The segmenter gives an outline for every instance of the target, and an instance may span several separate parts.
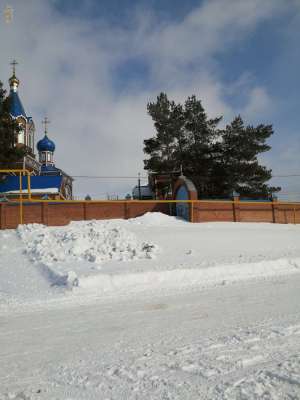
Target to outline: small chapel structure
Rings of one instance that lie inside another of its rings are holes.
[[[9,94],[10,108],[10,115],[12,119],[16,120],[20,128],[16,138],[16,146],[26,146],[27,154],[20,160],[15,165],[11,165],[11,169],[25,169],[30,172],[31,190],[32,196],[36,198],[63,199],[67,200],[72,199],[72,188],[73,178],[62,170],[56,167],[54,162],[55,142],[48,137],[48,125],[50,121],[46,117],[43,122],[44,126],[44,137],[37,142],[38,158],[36,160],[35,147],[35,125],[32,117],[27,115],[20,99],[18,91],[20,82],[16,75],[15,68],[18,62],[14,61],[11,64],[13,68],[13,73],[9,81],[10,90]],[[0,192],[9,198],[18,196],[20,192],[20,181],[19,177],[13,173],[6,173],[0,182]],[[22,179],[22,187],[23,197],[28,191],[27,185],[28,181],[26,175]]]

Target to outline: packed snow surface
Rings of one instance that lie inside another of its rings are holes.
[[[105,399],[300,399],[300,225],[224,223],[191,224],[179,219],[158,213],[148,213],[136,219],[75,222],[63,227],[47,227],[37,224],[22,226],[15,230],[0,231],[0,400]]]

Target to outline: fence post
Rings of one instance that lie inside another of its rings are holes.
[[[232,206],[233,218],[233,222],[236,222],[236,210],[235,201],[232,201]]]
[[[233,204],[232,202],[233,208],[233,218],[234,222],[239,222],[240,220],[240,213],[239,200],[240,198],[238,194],[233,196]]]
[[[172,216],[173,216],[173,203],[170,203],[168,204],[169,208],[169,215]],[[176,216],[176,213],[175,214]]]
[[[190,222],[192,222],[193,224],[194,220],[194,202],[193,200],[190,204]]]
[[[128,206],[127,201],[124,201],[124,219],[128,219]]]
[[[44,202],[41,203],[42,209],[42,223],[47,226],[48,224],[48,203]]]
[[[87,218],[87,204],[85,200],[83,203],[83,219],[86,220]]]
[[[278,200],[277,197],[273,197],[272,204],[272,211],[273,223],[276,223],[277,222],[276,215],[277,208],[278,204]]]
[[[5,229],[5,204],[1,203],[0,206],[0,229]]]

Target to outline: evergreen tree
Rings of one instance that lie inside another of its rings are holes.
[[[212,180],[212,175],[214,168],[215,150],[215,144],[218,140],[219,134],[217,127],[222,118],[208,119],[207,115],[200,101],[193,95],[187,99],[184,105],[184,118],[185,122],[184,127],[187,144],[186,149],[186,154],[183,166],[185,175],[192,179],[197,188],[199,196],[206,196],[214,194],[214,188]]]
[[[271,187],[265,183],[270,180],[272,176],[272,171],[259,164],[258,155],[271,149],[271,147],[266,144],[266,140],[273,134],[273,130],[272,125],[265,125],[261,124],[256,127],[250,126],[245,126],[242,119],[239,115],[229,124],[223,132],[222,139],[222,150],[221,167],[223,171],[223,191],[229,196],[234,190],[245,196],[268,196],[275,192],[281,188]]]
[[[152,117],[156,131],[156,135],[149,139],[144,140],[144,152],[151,158],[144,160],[145,169],[154,172],[162,173],[163,172],[172,172],[180,167],[180,160],[182,157],[183,148],[185,143],[183,135],[183,128],[184,122],[182,112],[182,107],[169,100],[165,93],[161,93],[157,98],[156,103],[149,103],[147,106],[148,114]]]
[[[233,191],[238,191],[241,195],[254,196],[267,196],[281,189],[268,186],[266,182],[272,178],[272,171],[259,164],[258,155],[271,149],[265,142],[273,133],[272,125],[245,126],[242,119],[239,115],[223,130],[217,129],[222,117],[209,119],[200,101],[194,96],[188,97],[183,106],[170,101],[165,93],[160,93],[155,103],[149,103],[147,107],[149,114],[153,119],[156,132],[155,136],[144,141],[144,152],[150,157],[144,161],[145,169],[158,174],[170,174],[175,171],[179,171],[182,165],[185,176],[192,179],[197,189],[199,197],[227,197],[232,195]]]
[[[165,93],[161,93],[157,98],[156,103],[149,103],[147,107],[149,115],[152,117],[157,134],[153,137],[144,141],[144,152],[151,157],[144,161],[145,169],[154,172],[162,174],[169,174],[180,171],[182,166],[184,174],[193,180],[197,188],[200,195],[207,195],[211,193],[211,175],[213,168],[214,158],[213,160],[214,144],[220,132],[215,128],[222,118],[208,119],[200,100],[194,96],[188,97],[184,105],[177,104],[173,101],[170,101]]]
[[[5,96],[6,92],[3,88],[2,82],[0,82],[0,168],[5,169],[12,168],[15,162],[20,161],[24,156],[27,152],[25,146],[19,147],[16,146],[17,134],[20,129],[17,122],[10,117],[9,110],[9,98]]]

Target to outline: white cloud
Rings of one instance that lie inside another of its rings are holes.
[[[248,101],[245,107],[241,111],[242,116],[247,120],[256,121],[262,119],[262,114],[267,119],[268,115],[272,108],[272,100],[265,89],[262,87],[254,87],[250,92],[248,97]]]
[[[146,103],[161,91],[167,91],[170,96],[182,101],[190,94],[195,94],[201,98],[205,107],[211,115],[223,114],[229,117],[233,116],[233,110],[224,100],[224,93],[230,90],[218,78],[213,66],[215,55],[233,46],[238,46],[246,36],[255,30],[257,24],[279,12],[284,2],[278,0],[252,1],[226,0],[211,0],[194,9],[180,22],[166,22],[157,20],[155,14],[145,11],[137,13],[130,27],[111,26],[102,19],[95,20],[60,15],[51,1],[28,0],[24,1],[10,0],[14,10],[14,20],[12,25],[0,24],[1,81],[5,81],[10,76],[9,63],[13,57],[19,61],[18,75],[21,80],[20,95],[27,113],[33,116],[37,127],[37,139],[42,133],[40,122],[46,113],[51,120],[50,135],[56,141],[57,149],[55,156],[58,165],[72,175],[132,175],[143,169],[143,139],[153,134],[152,120],[146,115]],[[122,91],[117,90],[115,72],[124,62],[139,58],[146,65],[149,75],[142,84],[128,83]],[[74,184],[77,192],[83,194],[88,192],[95,196],[108,192],[129,191],[135,182],[117,181],[110,184],[100,181],[90,181],[84,182],[80,180]],[[249,116],[270,106],[270,100],[264,87],[253,87],[245,111]]]

